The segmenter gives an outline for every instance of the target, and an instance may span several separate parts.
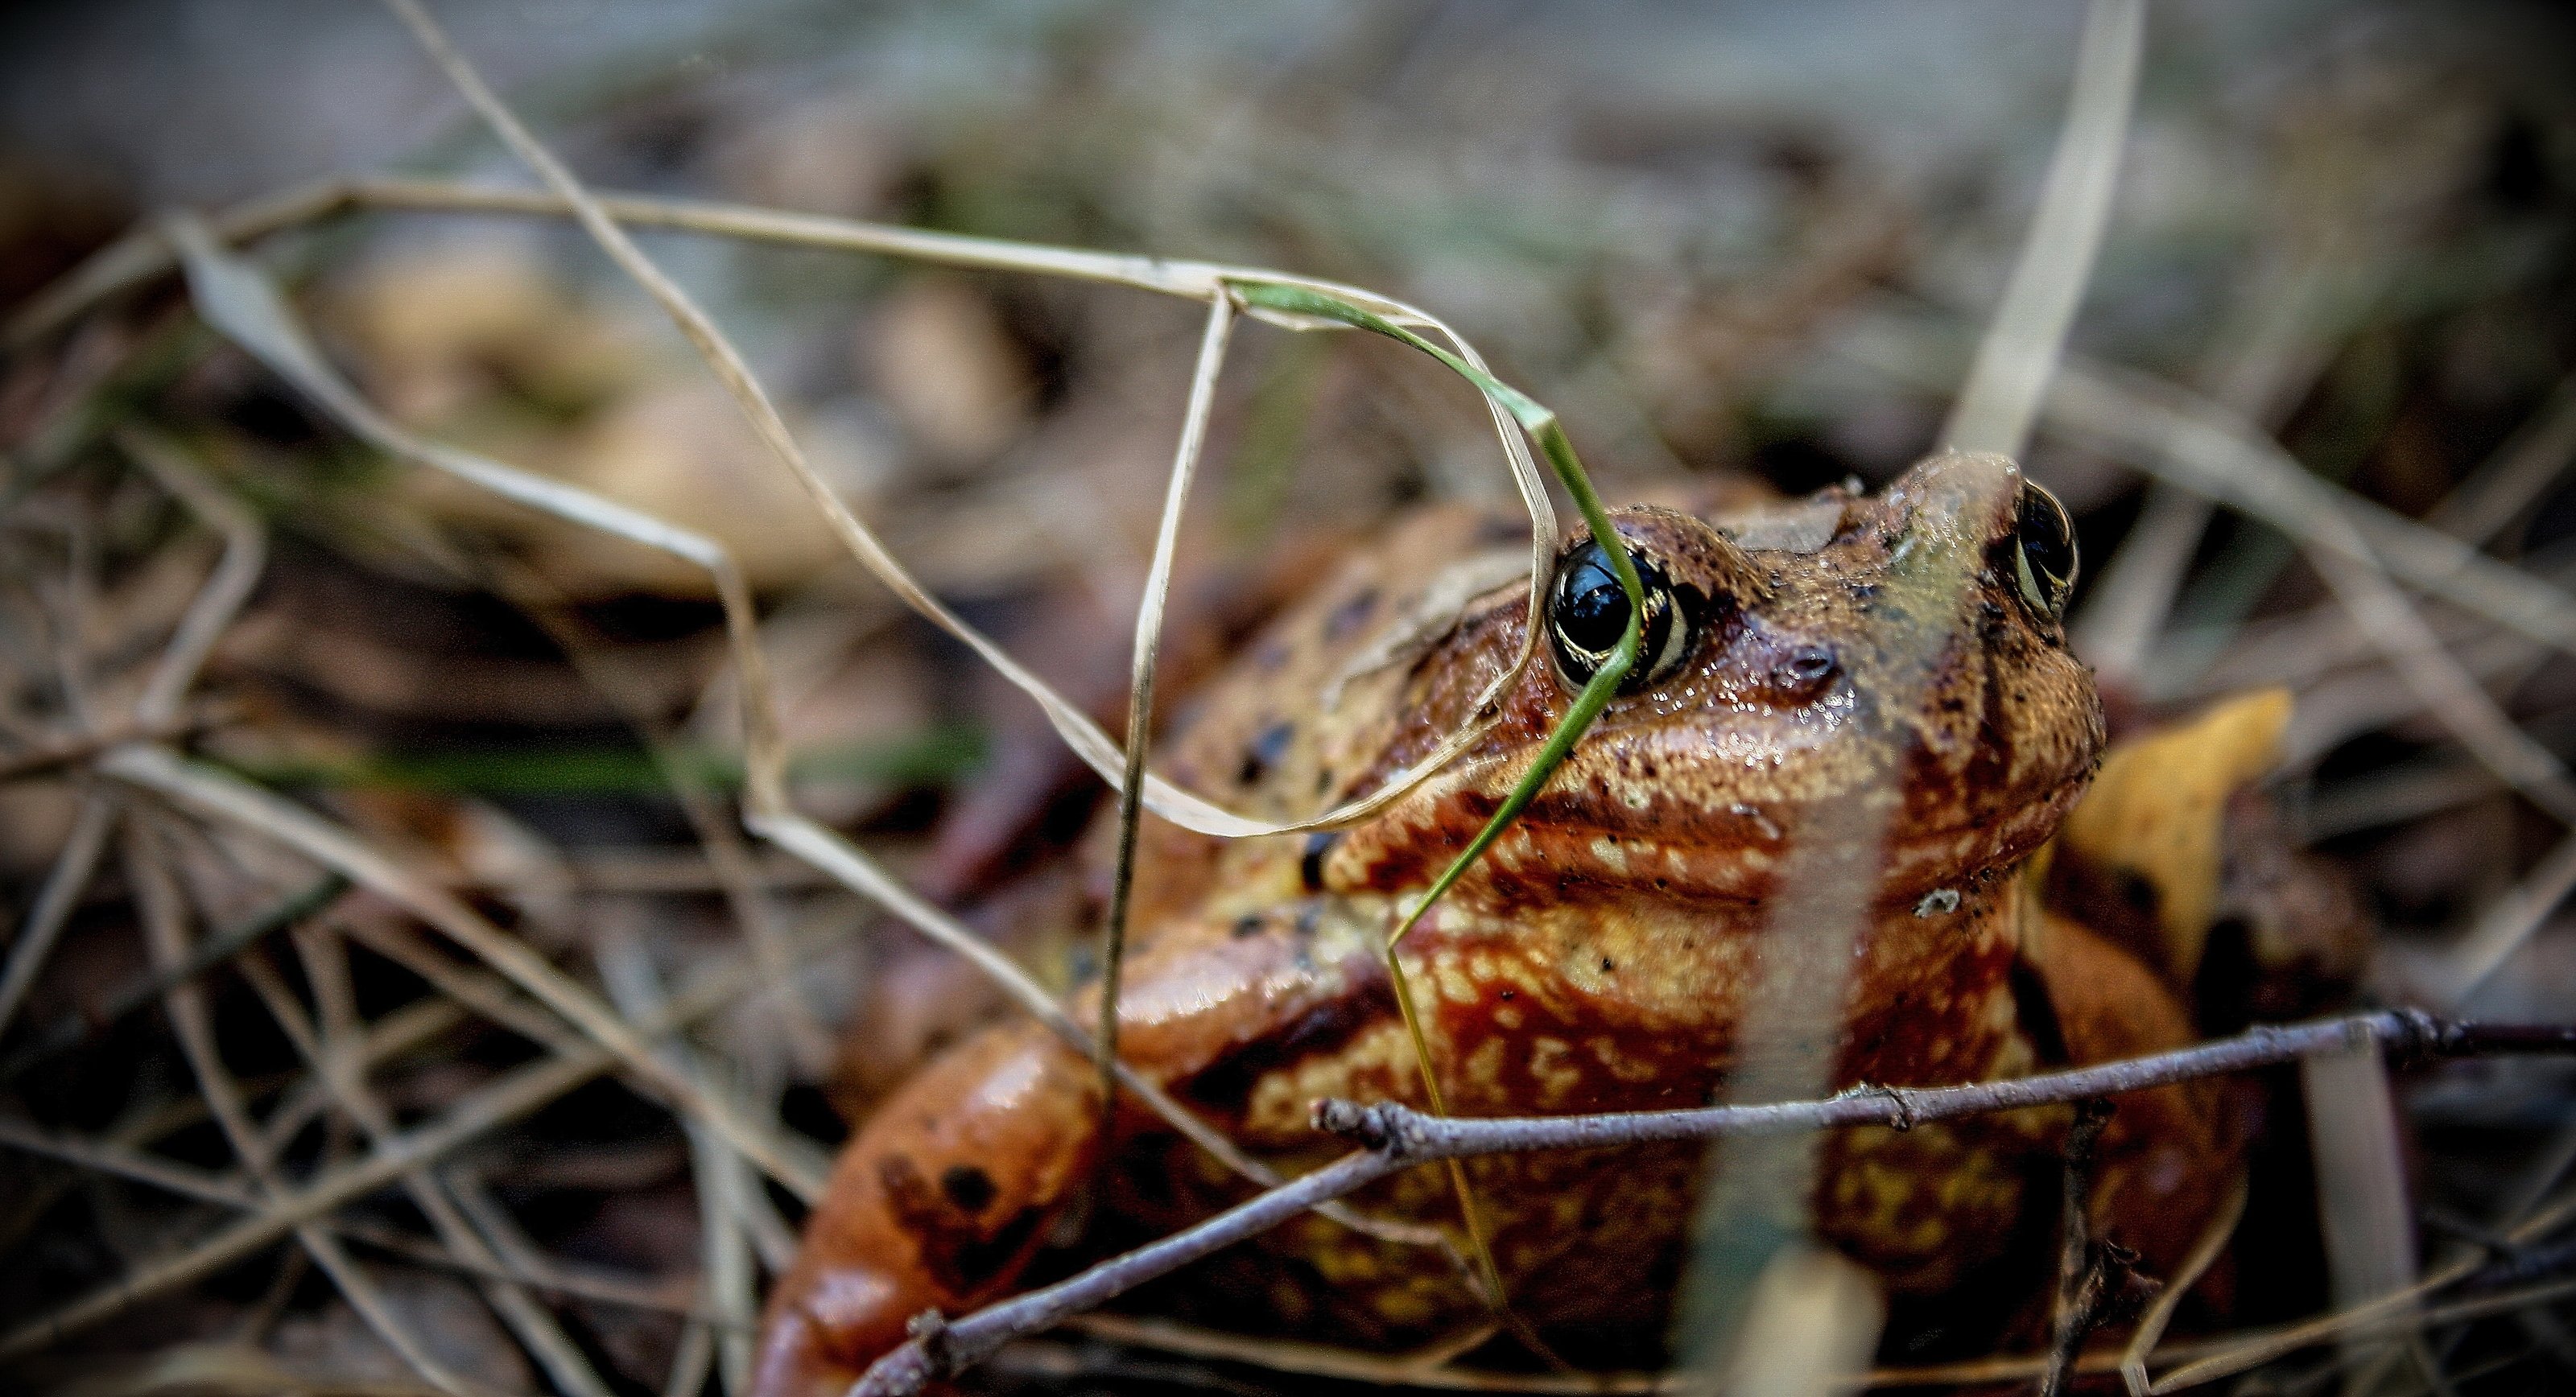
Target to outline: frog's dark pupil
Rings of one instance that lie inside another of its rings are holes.
[[[1557,629],[1568,645],[1584,651],[1605,652],[1615,647],[1624,633],[1630,606],[1624,590],[1599,545],[1589,545],[1565,571],[1554,616]]]
[[[1596,543],[1586,541],[1559,566],[1549,612],[1551,639],[1561,669],[1577,684],[1588,681],[1616,649],[1629,619],[1628,599],[1605,551]],[[1677,657],[1672,644],[1678,606],[1667,574],[1649,555],[1631,552],[1647,602],[1637,661],[1620,688],[1623,693],[1634,693],[1659,679]]]
[[[2024,484],[2018,499],[2016,530],[2019,543],[2033,572],[2054,591],[2062,592],[2074,580],[2077,564],[2076,547],[2062,506],[2051,496],[2034,485]]]

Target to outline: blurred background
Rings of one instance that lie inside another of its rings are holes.
[[[393,20],[371,5],[133,2],[19,7],[0,20],[0,442],[7,450],[0,867],[12,934],[62,924],[0,1028],[0,1087],[16,1116],[229,1181],[232,1154],[157,1010],[126,859],[46,895],[83,823],[82,747],[128,708],[219,548],[137,457],[169,450],[256,514],[269,560],[177,722],[192,749],[400,851],[634,1013],[765,937],[813,956],[792,992],[731,1003],[697,1037],[707,1070],[823,1146],[911,1059],[999,1001],[850,897],[729,832],[738,722],[715,605],[686,569],[381,459],[203,329],[168,278],[20,335],[37,291],[143,219],[362,173],[530,184]],[[1888,478],[1929,449],[2022,240],[2064,113],[2082,6],[1868,0],[1810,4],[708,4],[451,0],[435,10],[485,76],[592,186],[1286,270],[1374,287],[1435,311],[1564,420],[1609,499],[1744,471],[1785,492]],[[2149,479],[2157,407],[2182,394],[2279,445],[2307,473],[2566,589],[2576,565],[2576,19],[2549,5],[2157,0],[2109,231],[2069,351],[2111,403],[2044,419],[2028,465],[2076,514],[2085,558],[2074,631],[2125,730],[2267,683],[2297,695],[2263,842],[2334,888],[2333,993],[2524,1019],[2576,1019],[2576,857],[2550,787],[2576,743],[2576,663],[2469,610],[2421,601],[2419,614],[2542,769],[2511,790],[2344,612],[2283,532]],[[257,245],[340,366],[400,423],[684,522],[732,546],[760,592],[801,804],[1056,975],[1087,893],[1061,860],[1099,796],[1029,707],[857,569],[653,306],[568,226],[500,216],[365,212],[303,224]],[[826,477],[926,582],[1116,728],[1134,610],[1201,317],[1143,293],[670,233],[637,237],[742,345]],[[1484,409],[1437,367],[1381,343],[1248,328],[1228,366],[1173,608],[1174,693],[1281,602],[1321,558],[1418,499],[1509,494]],[[358,1137],[309,1089],[276,996],[340,1004],[394,1122],[423,1122],[537,1056],[532,1036],[454,1008],[472,963],[230,832],[159,814],[156,834],[206,935],[328,906],[345,996],[280,941],[199,978],[209,1030],[280,1170],[301,1179],[350,1157]],[[604,1391],[699,1391],[722,1346],[690,1135],[657,1105],[602,1081],[460,1155],[458,1193],[549,1276],[552,1322]],[[27,1372],[124,1391],[418,1382],[293,1246],[226,1263],[43,1352]],[[2526,1063],[2460,1065],[2407,1078],[2408,1160],[2425,1254],[2476,1243],[2563,1182],[2576,1078]],[[0,1315],[31,1315],[210,1234],[238,1207],[25,1149],[0,1154]],[[458,1373],[510,1392],[580,1385],[428,1251],[411,1205],[383,1194],[345,1212],[387,1302]],[[2573,1372],[2564,1298],[2433,1331],[2458,1391],[2551,1391]],[[1298,1384],[1067,1339],[991,1382]],[[2247,1323],[2314,1312],[2328,1295],[2313,1225],[2292,1222],[2251,1266]],[[753,1188],[715,1228],[770,1268],[793,1232],[794,1202]],[[2288,1392],[2334,1371],[2313,1353],[2249,1380]]]

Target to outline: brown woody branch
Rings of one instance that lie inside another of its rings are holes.
[[[1008,1342],[1051,1327],[1140,1285],[1407,1168],[1442,1160],[1481,1155],[1865,1126],[1905,1129],[1938,1121],[2107,1096],[2289,1062],[2309,1055],[2375,1043],[2403,1061],[2491,1054],[2576,1053],[2576,1025],[2486,1025],[2448,1021],[2412,1009],[2382,1011],[2286,1027],[2267,1027],[2182,1050],[2017,1079],[1937,1088],[1859,1086],[1830,1099],[1778,1104],[1543,1118],[1436,1118],[1395,1103],[1363,1105],[1327,1098],[1314,1106],[1317,1129],[1358,1141],[1365,1148],[1173,1235],[1095,1265],[1059,1283],[1019,1295],[952,1322],[930,1312],[916,1320],[913,1338],[878,1360],[851,1388],[847,1397],[904,1397],[987,1357]]]

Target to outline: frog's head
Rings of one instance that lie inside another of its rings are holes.
[[[1700,517],[1654,506],[1617,509],[1611,517],[1647,588],[1642,654],[1628,681],[1491,857],[1495,883],[1644,888],[1683,897],[1762,898],[1790,845],[1827,805],[1898,780],[1904,800],[1888,816],[1883,899],[1914,898],[2016,862],[2048,838],[2092,771],[2104,734],[2090,672],[2067,651],[2062,617],[2077,563],[2069,522],[2060,504],[2001,457],[1948,454],[1920,463],[1874,497],[1834,491],[1745,513]],[[1559,553],[1545,596],[1546,637],[1485,742],[1335,854],[1345,877],[1387,888],[1412,884],[1465,842],[1511,789],[1623,631],[1630,607],[1599,544],[1585,532]],[[1462,717],[1477,688],[1523,644],[1527,593],[1498,592],[1478,603],[1412,673],[1408,709],[1418,727],[1387,749],[1401,758]]]

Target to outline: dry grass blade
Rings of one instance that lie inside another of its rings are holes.
[[[615,221],[787,244],[871,252],[935,262],[1104,282],[1199,300],[1222,297],[1230,286],[1259,282],[1298,287],[1363,307],[1399,325],[1438,333],[1471,366],[1486,367],[1474,347],[1434,316],[1361,287],[1255,268],[1119,255],[946,234],[701,201],[610,195],[580,197],[434,181],[373,179],[334,181],[285,197],[254,202],[218,218],[206,238],[191,220],[176,220],[158,237],[139,233],[105,250],[12,325],[31,339],[101,298],[191,262],[197,251],[278,231],[352,208],[501,211],[570,218],[592,205]],[[393,454],[458,474],[511,499],[709,567],[732,623],[739,591],[712,545],[700,537],[544,479],[519,475],[463,452],[419,442],[361,404],[355,418],[343,410],[356,400],[344,389],[322,405],[358,433]],[[1330,828],[1365,818],[1401,798],[1483,734],[1477,721],[1369,794],[1306,820],[1288,823],[1246,821],[1217,810],[1148,774],[1148,808],[1187,827],[1236,836]],[[949,613],[886,557],[895,575],[879,574],[900,596],[926,598],[931,620],[951,629],[1038,702],[1076,754],[1115,786],[1124,759],[1094,723]],[[1557,521],[1535,464],[1504,406],[1489,399],[1488,409],[1517,492],[1532,521],[1533,568],[1542,572],[1556,547]],[[244,344],[309,392],[308,369],[337,383],[307,346],[283,364],[256,337]],[[756,732],[746,741],[757,807],[779,808],[762,784],[772,748]],[[1495,679],[1475,707],[1480,712],[1518,676],[1528,655]],[[1327,323],[1257,311],[1256,315],[1294,329],[1333,328]],[[745,671],[746,710],[757,713],[758,674]],[[260,306],[261,317],[274,321],[284,312]],[[751,642],[736,632],[738,659]],[[866,562],[883,554],[878,548],[858,554]]]
[[[143,727],[165,726],[176,720],[180,703],[219,639],[249,598],[266,564],[265,533],[250,512],[205,478],[176,443],[145,429],[126,427],[115,432],[115,443],[225,542],[216,567],[182,617],[135,707],[135,721]]]
[[[2092,269],[2110,209],[2144,48],[2145,0],[2094,0],[2087,13],[2065,119],[2033,220],[2006,291],[1939,440],[1952,450],[2021,456]]]
[[[2422,1308],[2426,1298],[2473,1275],[2484,1260],[2474,1253],[2436,1267],[2430,1275],[2401,1290],[2303,1322],[2252,1335],[2214,1341],[2201,1346],[2209,1351],[2169,1370],[2148,1389],[2157,1397],[2229,1377],[2306,1347],[2338,1341],[2347,1335],[2405,1327],[2414,1322],[2439,1322],[2441,1311]],[[2544,1238],[2576,1217],[2576,1198],[2534,1211],[2502,1235],[2507,1244],[2519,1247]],[[2497,1297],[2469,1305],[2491,1305],[2504,1302]],[[2563,1290],[2572,1283],[2558,1282],[2556,1288]]]
[[[140,728],[166,727],[174,721],[180,703],[208,653],[254,587],[265,560],[264,539],[254,519],[205,481],[170,443],[147,433],[129,429],[118,436],[119,444],[201,520],[221,534],[226,544],[215,568],[183,616],[136,706],[135,721]],[[71,830],[0,975],[0,1031],[13,1019],[103,852],[115,813],[112,797],[96,790],[85,794]]]
[[[175,983],[165,994],[165,1007],[200,1090],[237,1159],[263,1199],[273,1204],[284,1191],[235,1083],[220,1061],[208,1005],[200,987],[192,982]],[[369,1327],[419,1376],[452,1397],[463,1397],[476,1389],[434,1357],[332,1235],[309,1218],[293,1227],[298,1241]],[[187,959],[185,914],[164,862],[143,829],[129,825],[125,865],[156,966],[166,972]]]
[[[642,252],[571,174],[494,95],[422,8],[411,0],[386,2],[510,149],[572,208],[573,216],[611,259],[656,301],[712,370],[770,454],[791,473],[853,555],[912,608],[973,649],[981,659],[1038,702],[1067,743],[1108,780],[1124,769],[1117,748],[1088,716],[918,584],[875,534],[812,468],[785,421],[736,348],[706,314]],[[1280,832],[1267,824],[1242,819],[1159,781],[1150,785],[1146,800],[1161,815],[1204,833],[1238,836]],[[774,777],[766,783],[773,807],[784,802]]]
[[[2340,551],[2318,546],[2309,550],[2309,560],[2353,615],[2356,623],[2413,690],[2427,712],[2454,734],[2476,759],[2499,778],[2566,824],[2576,825],[2576,788],[2558,757],[2523,731],[2449,653],[2413,606],[2376,569]]]
[[[139,1303],[254,1255],[288,1234],[558,1100],[567,1093],[617,1068],[620,1059],[603,1047],[584,1042],[573,1051],[519,1068],[465,1095],[435,1117],[386,1140],[371,1154],[343,1164],[267,1203],[256,1216],[244,1218],[53,1311],[26,1318],[0,1336],[0,1362],[31,1353]],[[749,992],[770,987],[750,961],[733,961],[701,976],[674,996],[671,1013],[636,1025],[636,1031],[649,1037],[675,1031],[719,1011]],[[800,959],[822,948],[810,940],[800,947]]]
[[[909,606],[957,638],[1039,705],[1067,745],[1107,782],[1120,783],[1125,762],[1118,746],[1081,710],[926,591],[811,467],[768,396],[715,323],[635,247],[608,210],[500,103],[420,7],[405,0],[386,0],[511,148],[546,180],[556,199],[528,207],[568,213],[663,307],[727,389],[766,448],[790,471],[852,554]],[[1117,281],[1209,301],[1224,296],[1229,282],[1261,281],[1305,287],[1353,301],[1403,324],[1441,332],[1473,364],[1483,363],[1454,331],[1417,309],[1358,288],[1260,270],[1115,257],[976,239],[955,239],[842,223],[836,229],[855,246],[936,260]],[[1350,822],[1399,799],[1473,738],[1463,733],[1368,796],[1302,822],[1247,820],[1149,774],[1144,795],[1148,809],[1187,828],[1230,838],[1330,827]],[[1489,405],[1517,485],[1533,520],[1534,556],[1543,561],[1555,538],[1554,520],[1534,466],[1502,407]],[[810,243],[822,221],[774,215],[740,221],[778,236],[802,232]],[[772,809],[784,803],[774,788],[762,790],[763,747],[753,743],[754,791]],[[719,219],[695,220],[710,231],[737,231]],[[329,208],[327,200],[296,207],[309,217]]]
[[[2304,544],[2386,572],[2408,584],[2562,652],[2576,653],[2576,597],[2446,535],[2308,474],[2275,443],[2237,417],[2178,387],[2098,366],[2069,364],[2052,388],[2047,408],[2051,419],[2078,436],[2120,453],[2140,467],[2248,513]]]
[[[727,1320],[729,1328],[719,1338],[720,1369],[727,1393],[745,1392],[754,1359],[750,1327],[756,1310],[751,1252],[742,1224],[746,1196],[755,1185],[739,1157],[716,1134],[696,1122],[687,1123],[704,1258],[703,1301],[709,1310]],[[643,945],[621,927],[604,939],[599,951],[602,974],[623,1009],[636,1018],[656,1017],[668,1010],[662,985]],[[675,1041],[667,1050],[683,1070],[700,1071],[704,1068],[687,1064],[688,1048]]]
[[[2562,383],[2538,415],[2428,513],[2424,522],[2435,529],[2476,543],[2491,539],[2532,506],[2576,457],[2576,377]]]
[[[2517,884],[2490,904],[2468,935],[2448,953],[2444,982],[2433,987],[2445,1002],[2454,1005],[2468,1004],[2576,887],[2576,834],[2569,834],[2538,860]]]
[[[2119,1371],[2130,1397],[2148,1397],[2150,1385],[2147,1366],[2180,1304],[2223,1253],[2240,1223],[2250,1191],[2249,1178],[2241,1172],[2227,1199],[2182,1264],[2142,1316],[2121,1356]]]
[[[323,1218],[319,1224],[340,1237],[410,1262],[480,1280],[502,1281],[541,1291],[634,1310],[681,1315],[700,1322],[713,1319],[663,1287],[602,1275],[572,1273],[503,1244],[486,1225],[450,1170],[448,1185],[506,1261],[501,1266],[479,1264],[394,1230],[341,1218]],[[122,1145],[42,1132],[0,1116],[0,1145],[165,1191],[176,1196],[245,1212],[260,1212],[264,1203],[231,1180],[150,1156]]]
[[[117,819],[117,803],[106,791],[85,791],[69,832],[10,951],[5,970],[0,970],[0,1029],[4,1029],[15,1016],[92,877]]]
[[[1199,350],[1133,638],[1125,758],[1117,808],[1117,843],[1111,895],[1105,926],[1101,1000],[1094,1047],[1102,1103],[1104,1139],[1115,1113],[1118,1010],[1148,751],[1151,740],[1155,671],[1184,507],[1202,450],[1234,318],[1231,295],[1213,297]]]
[[[319,1026],[299,1022],[299,1007],[283,983],[256,954],[243,964],[275,1018],[320,1077],[345,1117],[355,1122],[372,1145],[396,1133],[392,1115],[353,1066],[361,1035],[343,945],[333,935],[302,929],[295,937],[307,979],[323,1009]],[[608,1387],[549,1312],[517,1281],[486,1280],[481,1288],[493,1310],[567,1397],[607,1397]],[[449,1252],[467,1265],[490,1271],[506,1271],[505,1263],[469,1220],[436,1174],[426,1170],[406,1176],[402,1186]]]
[[[2210,344],[2214,361],[2203,380],[2216,402],[2257,422],[2272,424],[2324,368],[2327,312],[2339,279],[2333,274],[2351,223],[2339,206],[2306,220],[2321,226],[2286,270],[2258,262],[2235,292],[2238,310]],[[2150,658],[2216,507],[2208,497],[2158,479],[2150,483],[2137,520],[2091,586],[2085,606],[2071,624],[2077,650],[2115,682],[2141,683],[2151,675]]]
[[[1775,951],[1763,957],[1738,1040],[1745,1045],[1726,1091],[1732,1103],[1789,1100],[1820,1094],[1834,1069],[1855,947],[1867,933],[1882,848],[1902,797],[1903,746],[1913,740],[1904,725],[1956,620],[1975,563],[1959,542],[1964,523],[1917,524],[1926,544],[1898,582],[1885,672],[1854,674],[1855,689],[1875,695],[1868,744],[1881,755],[1871,778],[1798,832],[1771,916]],[[2022,451],[2091,272],[2107,219],[2143,51],[2144,0],[2094,0],[2087,16],[2056,151],[2012,277],[1941,435],[1949,450],[2014,456]],[[1808,1232],[1807,1201],[1817,1161],[1813,1139],[1798,1137],[1713,1147],[1690,1264],[1674,1317],[1675,1349],[1699,1381],[1713,1385],[1744,1362],[1745,1322],[1761,1279]],[[1974,517],[1976,501],[1953,497],[1921,505],[1922,518],[1961,521]]]
[[[415,436],[390,422],[329,367],[265,277],[219,248],[201,224],[182,216],[163,225],[180,254],[201,314],[360,437],[395,456],[457,476],[519,503],[681,558],[708,571],[723,609],[742,690],[750,807],[743,818],[753,830],[970,961],[1021,1005],[1087,1055],[1094,1051],[1091,1036],[1062,1012],[1049,992],[953,918],[919,898],[847,840],[796,812],[785,799],[783,746],[777,735],[775,706],[742,573],[719,544],[589,493]],[[1278,1178],[1141,1076],[1122,1070],[1121,1083],[1187,1137],[1240,1173],[1268,1186]],[[1391,1239],[1441,1245],[1436,1230],[1370,1220],[1336,1206],[1334,1218]],[[1535,514],[1546,504],[1523,446],[1516,435],[1507,439]],[[1417,776],[1435,769],[1483,730],[1471,724],[1418,766]],[[1380,806],[1402,795],[1408,782],[1396,782],[1333,816]],[[1537,551],[1552,549],[1553,515],[1547,515]],[[819,1187],[819,1167],[799,1168],[806,1186]],[[1517,676],[1517,667],[1489,685],[1489,697]],[[266,798],[246,787],[233,794],[255,803]],[[417,890],[453,904],[441,891],[423,886]]]
[[[747,1103],[661,1061],[626,1019],[528,946],[494,926],[445,890],[301,807],[212,767],[149,747],[126,747],[100,762],[101,771],[203,815],[249,828],[387,898],[448,936],[616,1055],[630,1071],[688,1113],[703,1120],[778,1180],[810,1201],[820,1196],[825,1167],[801,1141],[792,1141]]]
[[[2405,1179],[2404,1142],[2385,1066],[2378,1053],[2365,1050],[2312,1056],[2301,1062],[2301,1077],[2317,1180],[2317,1206],[2327,1254],[2331,1297],[2339,1308],[2352,1309],[2411,1288],[2418,1278],[2413,1214]],[[2354,1339],[2343,1346],[2346,1370],[2365,1368],[2383,1349]]]
[[[2329,549],[2561,653],[2576,654],[2576,597],[2522,569],[2500,562],[2466,543],[2310,475],[2272,441],[2198,395],[2150,376],[2069,359],[2051,382],[2043,411],[2052,428],[2176,485],[2224,503],[2303,544]],[[1837,347],[1872,368],[1937,392],[1958,355],[1955,341],[1909,315],[1887,314],[1870,318]],[[2345,521],[2349,529],[2320,528],[2320,519]]]

